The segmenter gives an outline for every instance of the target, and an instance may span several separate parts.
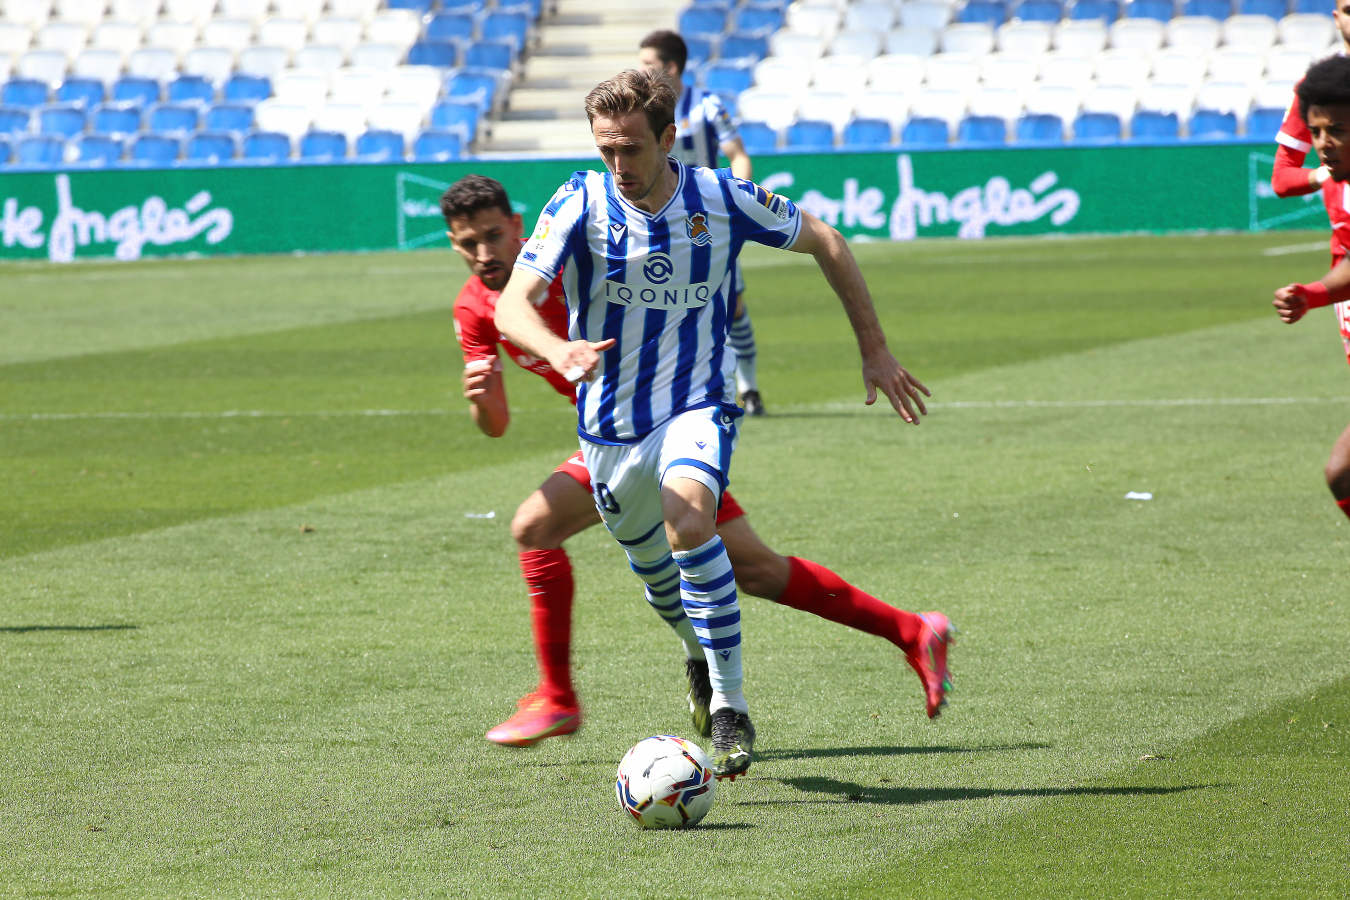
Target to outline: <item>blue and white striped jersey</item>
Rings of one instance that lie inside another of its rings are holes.
[[[689,165],[717,167],[720,145],[738,137],[737,131],[726,108],[718,95],[686,85],[676,105],[675,118],[678,133],[670,155]]]
[[[579,435],[594,443],[621,444],[635,442],[680,412],[716,405],[734,411],[734,354],[725,348],[731,313],[731,271],[746,240],[784,249],[796,243],[802,215],[791,201],[721,170],[687,166],[670,158],[678,183],[671,200],[655,215],[639,210],[620,195],[610,173],[577,172],[551,198],[515,264],[551,282],[561,270],[569,312],[569,338],[596,341],[614,338],[617,344],[602,353],[594,380],[578,385]]]

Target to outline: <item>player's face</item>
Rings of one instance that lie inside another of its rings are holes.
[[[598,116],[592,121],[592,130],[597,148],[623,196],[638,206],[659,186],[666,173],[666,159],[675,139],[675,126],[671,123],[660,137],[653,133],[645,115],[638,111],[614,118]]]
[[[1344,43],[1350,47],[1350,0],[1336,0],[1336,4],[1333,12],[1333,16],[1336,26],[1342,37]]]
[[[1326,106],[1312,105],[1307,110],[1307,124],[1312,138],[1312,142],[1322,164],[1327,166],[1333,179],[1337,181],[1343,181],[1350,177],[1350,103]]]
[[[640,65],[655,72],[663,78],[673,89],[680,90],[682,86],[679,72],[674,62],[663,62],[655,49],[650,47],[646,47],[639,50],[638,59]],[[1347,0],[1347,5],[1350,5],[1350,0]]]
[[[454,248],[489,290],[499,291],[505,287],[521,245],[522,221],[519,214],[506,215],[500,208],[493,207],[480,210],[470,215],[453,217],[448,234]]]

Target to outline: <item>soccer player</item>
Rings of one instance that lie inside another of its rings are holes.
[[[725,106],[718,95],[684,84],[682,78],[688,57],[687,45],[678,33],[667,29],[650,32],[639,44],[639,64],[657,72],[678,95],[676,111],[676,140],[670,154],[688,165],[718,168],[719,153],[728,158],[730,170],[737,178],[748,181],[752,178],[752,162]],[[740,404],[750,416],[764,415],[766,411],[757,383],[756,346],[752,323],[744,301],[744,284],[741,269],[736,266],[733,284],[735,306],[728,341],[736,356],[736,378]]]
[[[578,431],[596,505],[651,595],[666,595],[678,581],[681,604],[703,649],[712,688],[712,761],[719,778],[741,775],[751,764],[754,732],[743,690],[739,604],[730,560],[714,522],[726,486],[739,415],[729,377],[735,361],[725,352],[733,268],[741,245],[748,240],[813,255],[844,306],[859,343],[868,404],[882,391],[905,421],[917,424],[927,389],[891,355],[862,276],[843,236],[790,202],[725,171],[686,166],[668,155],[675,141],[675,92],[654,72],[633,70],[601,83],[585,98],[587,115],[606,173],[577,172],[558,190],[541,215],[496,305],[495,322],[502,336],[577,385]],[[561,271],[569,317],[569,340],[559,336],[536,309]]]
[[[1332,267],[1320,280],[1308,284],[1292,283],[1275,290],[1273,303],[1281,319],[1288,325],[1299,321],[1309,309],[1336,303],[1348,354],[1350,350],[1344,311],[1350,303],[1350,264],[1346,259],[1347,236],[1345,231],[1350,225],[1347,203],[1350,181],[1350,56],[1333,56],[1313,64],[1296,89],[1296,109],[1301,123],[1305,123],[1311,148],[1316,151],[1326,176],[1320,187],[1332,226]],[[1327,484],[1339,508],[1350,517],[1350,426],[1336,440],[1324,470]],[[1338,22],[1344,18],[1338,8]]]
[[[1312,148],[1311,138],[1296,94],[1276,137],[1278,145],[1272,178],[1272,187],[1278,197],[1291,197],[1309,194],[1319,189],[1331,177],[1325,165],[1309,170],[1302,168],[1307,154]],[[1333,19],[1342,41],[1341,55],[1350,51],[1350,0],[1334,0]]]

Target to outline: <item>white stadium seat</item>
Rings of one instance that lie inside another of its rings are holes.
[[[200,29],[195,23],[183,21],[158,21],[147,28],[143,38],[144,47],[164,48],[173,52],[176,58],[180,57],[196,44]]]
[[[268,98],[258,102],[254,109],[254,121],[258,130],[277,132],[287,135],[293,141],[308,131],[312,122],[315,109],[307,105],[282,102],[276,98]]]
[[[341,48],[335,46],[311,44],[304,47],[295,52],[292,58],[292,65],[297,68],[331,73],[344,65],[345,55]]]
[[[1011,87],[999,87],[986,85],[970,94],[967,108],[970,115],[998,117],[1010,124],[1022,113],[1026,91]]]
[[[208,0],[164,0],[163,10],[160,15],[158,20],[191,23],[199,28],[211,17],[214,4]]]
[[[422,129],[431,105],[406,102],[384,102],[369,110],[367,120],[372,129],[390,130],[401,133],[407,141],[412,141]]]
[[[124,21],[134,22],[145,28],[155,21],[159,12],[161,4],[160,0],[112,0],[111,7],[112,18]]]
[[[797,118],[830,122],[837,135],[853,116],[854,95],[834,92],[811,91],[805,94],[798,103]]]
[[[249,20],[255,27],[269,16],[270,0],[218,0],[218,15],[224,18]]]
[[[1287,108],[1293,103],[1293,83],[1266,81],[1254,88],[1252,105],[1256,107]]]
[[[444,77],[440,70],[433,66],[417,65],[399,65],[388,72],[385,89],[385,97],[392,101],[419,104],[428,109],[434,103],[442,88]]]
[[[1149,81],[1152,62],[1152,55],[1121,48],[1112,48],[1099,54],[1094,61],[1094,77],[1097,84],[1118,84],[1137,88]]]
[[[799,59],[806,63],[824,55],[827,40],[822,36],[800,33],[789,30],[781,30],[770,37],[769,44],[771,53],[778,56]]]
[[[32,28],[26,24],[15,22],[0,21],[0,59],[18,55],[32,47]]]
[[[175,51],[162,47],[143,47],[132,52],[126,61],[126,72],[130,75],[161,80],[168,79],[178,68],[179,56]]]
[[[939,30],[945,27],[952,21],[954,14],[952,6],[940,0],[911,0],[900,5],[898,20],[902,27],[920,27]]]
[[[1082,88],[1066,86],[1041,84],[1033,87],[1025,96],[1025,109],[1028,114],[1044,114],[1057,115],[1064,123],[1072,122],[1079,110],[1083,92]]]
[[[0,82],[8,81],[11,76],[13,64],[13,57],[0,54]]]
[[[1166,32],[1162,23],[1151,19],[1140,18],[1136,19],[1121,19],[1109,27],[1109,46],[1114,48],[1151,52],[1161,47]]]
[[[1251,84],[1234,82],[1206,82],[1200,85],[1195,95],[1194,101],[1196,109],[1205,109],[1236,113],[1240,122],[1244,120],[1251,105],[1253,93]]]
[[[1092,83],[1094,78],[1095,63],[1091,58],[1051,54],[1044,59],[1039,68],[1039,83],[1048,85],[1076,87],[1082,90]]]
[[[900,54],[880,55],[867,63],[868,84],[872,92],[906,92],[916,90],[922,83],[924,75],[924,58]]]
[[[850,4],[844,11],[843,28],[851,30],[861,30],[884,34],[896,23],[897,8],[888,3],[871,0],[860,0]]]
[[[944,53],[929,58],[925,61],[924,72],[925,89],[952,89],[967,91],[975,87],[979,80],[978,58],[966,54]]]
[[[1106,48],[1108,33],[1106,26],[1098,19],[1080,21],[1061,21],[1054,29],[1052,44],[1056,52],[1068,55],[1091,56]]]
[[[73,77],[97,79],[108,85],[122,75],[124,61],[128,58],[116,49],[90,47],[81,52],[70,65],[69,75]]]
[[[1001,52],[1033,57],[1047,52],[1051,44],[1054,32],[1051,23],[1029,21],[1014,21],[1002,25],[997,31],[997,46]]]
[[[865,89],[868,79],[868,72],[865,59],[859,56],[843,55],[830,55],[816,61],[811,70],[811,84],[814,90],[855,95]]]
[[[1152,62],[1151,78],[1159,82],[1185,84],[1198,87],[1204,79],[1208,66],[1208,55],[1179,49],[1164,49],[1155,55]]]
[[[33,34],[32,45],[33,49],[54,50],[64,53],[67,59],[73,59],[87,44],[90,30],[86,25],[69,21],[51,21],[37,28]]]
[[[355,18],[326,16],[316,21],[311,29],[311,39],[315,43],[340,46],[348,52],[363,40],[364,25],[362,20]]]
[[[199,42],[203,45],[229,48],[236,53],[254,42],[255,27],[252,21],[244,19],[233,19],[217,18],[207,22],[202,26]]]
[[[940,49],[943,54],[958,53],[980,56],[993,52],[995,44],[995,35],[992,26],[983,23],[951,24],[940,35]]]
[[[836,34],[829,44],[829,53],[835,55],[852,55],[864,58],[873,58],[883,50],[886,32],[862,30],[844,30]]]
[[[880,119],[890,122],[893,127],[898,127],[908,116],[910,95],[904,92],[880,90],[874,88],[863,91],[857,98],[854,107],[854,117]]]
[[[407,52],[405,48],[389,44],[360,43],[349,50],[348,59],[349,65],[355,67],[386,70],[391,69],[401,63]]]
[[[1037,80],[1040,65],[1035,58],[1015,56],[1004,53],[996,53],[982,59],[979,64],[981,82],[986,85],[1011,88],[1022,92]]]
[[[412,10],[395,9],[381,11],[372,18],[364,30],[364,40],[373,43],[386,43],[410,47],[416,40],[421,29],[421,20]]]
[[[926,27],[908,26],[894,29],[886,35],[884,50],[886,54],[900,54],[924,57],[937,52],[940,30]]]
[[[367,129],[367,115],[369,107],[362,104],[346,102],[329,102],[315,112],[311,124],[314,129],[339,132],[352,141]]]
[[[1210,54],[1207,74],[1208,80],[1242,82],[1254,85],[1262,81],[1265,68],[1265,54],[1254,50],[1239,48],[1220,47]]]
[[[66,79],[69,61],[64,52],[58,50],[42,49],[32,49],[19,56],[14,67],[15,74],[19,77],[42,81],[54,87]]]
[[[388,78],[388,71],[384,70],[349,66],[337,70],[330,75],[329,88],[329,97],[364,107],[369,107],[379,102],[383,96]]]
[[[312,24],[322,15],[325,7],[325,0],[276,0],[275,4],[276,16],[283,18],[297,18]]]
[[[952,129],[966,113],[969,99],[968,91],[956,89],[933,89],[929,88],[912,97],[908,116],[944,119]]]
[[[34,29],[52,18],[53,8],[53,0],[4,0],[4,21],[28,25]]]
[[[1118,85],[1099,85],[1090,88],[1083,98],[1081,108],[1083,112],[1099,112],[1115,114],[1126,126],[1137,107],[1137,93],[1133,87]]]
[[[236,70],[243,74],[266,77],[272,80],[288,67],[290,59],[290,51],[285,47],[270,45],[257,45],[240,50],[236,62]]]
[[[236,53],[228,47],[200,46],[190,49],[184,54],[181,64],[182,71],[188,74],[200,76],[218,85],[224,82],[235,68]]]
[[[272,80],[273,96],[279,103],[303,106],[309,109],[314,109],[326,102],[329,90],[329,73],[295,69],[287,69]]]
[[[1306,48],[1297,46],[1281,47],[1277,46],[1270,51],[1266,58],[1265,80],[1285,83],[1292,87],[1303,75],[1306,70],[1318,57]]]
[[[1206,52],[1217,46],[1221,37],[1221,28],[1219,22],[1207,16],[1181,16],[1173,19],[1165,25],[1167,46],[1178,50]]]
[[[92,48],[117,50],[124,58],[142,44],[143,28],[139,23],[122,20],[108,20],[97,26],[90,35],[88,46]]]
[[[839,8],[834,3],[822,2],[811,2],[795,2],[787,7],[786,24],[791,30],[806,34],[819,35],[826,38],[833,36],[840,26],[841,14]]]
[[[766,88],[753,87],[742,92],[738,100],[739,113],[742,119],[763,122],[776,130],[780,130],[790,124],[794,120],[798,101],[796,94],[778,91]]]
[[[807,88],[812,76],[812,66],[792,59],[771,55],[756,63],[752,71],[755,86],[778,92],[786,92],[799,93]]]
[[[308,43],[309,24],[303,19],[274,17],[264,20],[257,28],[256,45],[281,47],[293,54]]]
[[[356,19],[361,22],[367,21],[374,16],[380,5],[380,0],[328,0],[327,9],[330,16]]]
[[[1276,23],[1264,15],[1235,15],[1225,20],[1221,27],[1223,46],[1263,51],[1268,49],[1276,42]]]
[[[1286,15],[1277,24],[1277,35],[1279,43],[1295,48],[1322,48],[1337,37],[1333,21],[1324,15],[1312,13]]]
[[[1195,88],[1188,85],[1171,84],[1152,82],[1143,86],[1138,93],[1139,109],[1175,113],[1182,121],[1189,117],[1194,107]]]
[[[52,18],[64,21],[78,23],[88,28],[92,28],[104,19],[108,0],[57,0],[54,6]]]

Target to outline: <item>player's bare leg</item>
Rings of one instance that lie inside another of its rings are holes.
[[[600,521],[590,494],[577,480],[561,472],[555,472],[518,507],[510,527],[517,544],[522,572],[530,592],[532,629],[540,675],[538,688],[520,699],[516,714],[487,732],[487,740],[510,746],[531,746],[546,738],[575,732],[581,723],[580,708],[571,683],[570,662],[571,612],[574,590],[570,561],[562,545],[567,539]]]
[[[819,564],[795,557],[783,557],[763,542],[744,516],[720,523],[717,529],[725,544],[740,588],[745,592],[787,606],[809,612],[851,628],[889,640],[904,652],[907,661],[919,676],[924,690],[927,715],[936,717],[952,685],[946,665],[946,655],[954,629],[942,613],[915,613],[896,608],[861,590]]]
[[[1335,443],[1325,467],[1324,472],[1328,486],[1338,506],[1346,515],[1350,517],[1350,426],[1346,427]]]

